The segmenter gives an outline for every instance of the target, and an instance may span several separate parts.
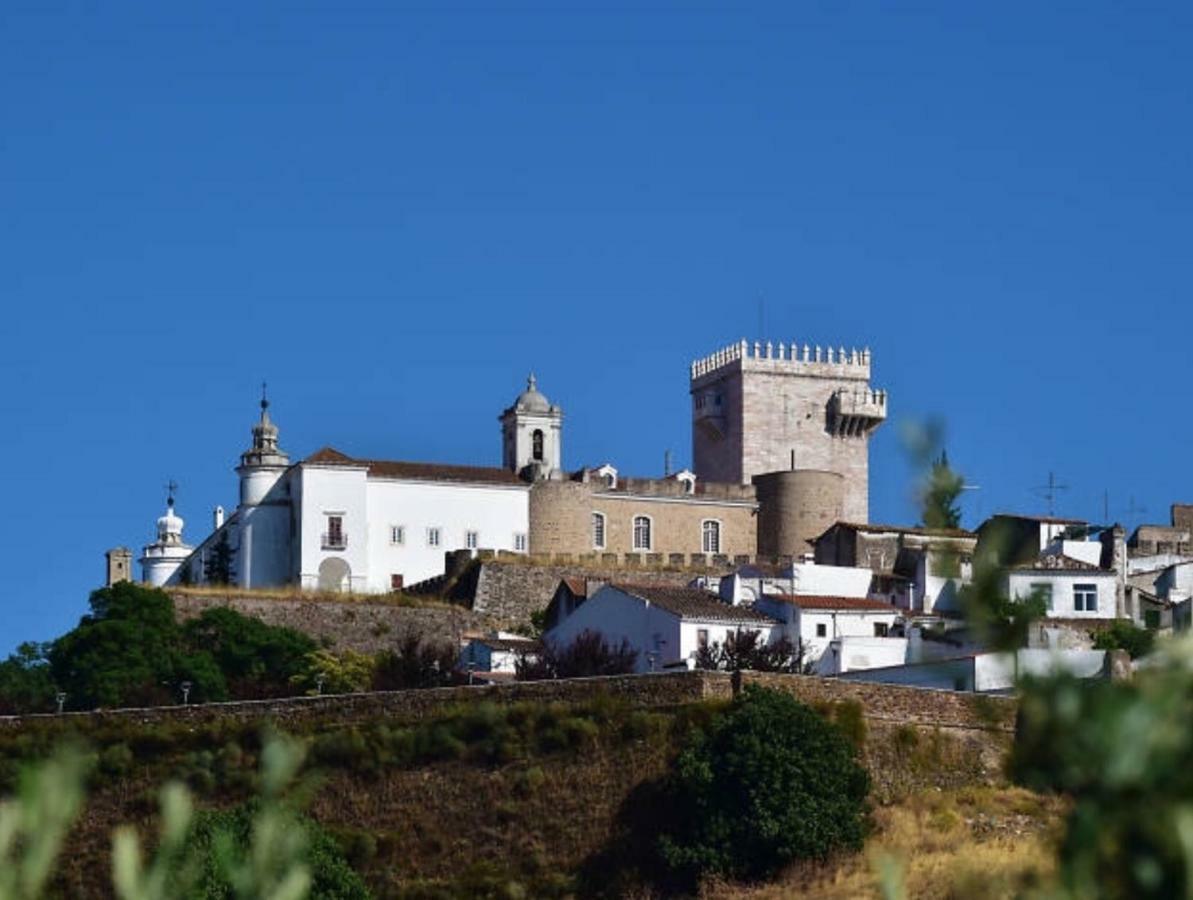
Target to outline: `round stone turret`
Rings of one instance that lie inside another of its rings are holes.
[[[236,470],[240,478],[240,506],[250,506],[260,504],[289,465],[289,455],[279,448],[278,439],[279,430],[269,416],[269,402],[263,391],[260,403],[261,411],[259,420],[252,428],[252,446],[242,454],[240,464]]]

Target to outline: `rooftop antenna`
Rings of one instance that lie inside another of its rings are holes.
[[[260,402],[262,410],[266,410],[269,406],[269,402],[267,398],[267,382],[263,380],[261,385],[262,393],[262,398]]]
[[[1068,485],[1057,482],[1054,472],[1049,471],[1048,484],[1043,486],[1038,486],[1032,490],[1036,495],[1046,499],[1048,503],[1048,516],[1055,516],[1055,507],[1056,495],[1060,492],[1070,489]]]

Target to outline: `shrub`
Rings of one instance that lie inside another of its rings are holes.
[[[619,645],[610,645],[598,631],[584,630],[570,644],[560,648],[545,642],[541,651],[521,656],[516,662],[517,677],[521,680],[538,680],[552,678],[571,678],[628,674],[635,671],[639,652],[633,649],[624,638]]]
[[[799,673],[807,669],[804,642],[794,643],[785,636],[771,643],[763,642],[760,630],[744,630],[739,632],[727,634],[724,644],[717,642],[698,648],[695,662],[697,668],[714,670],[776,672]]]
[[[855,749],[835,726],[788,695],[750,685],[722,716],[691,736],[678,759],[666,790],[674,816],[659,840],[660,856],[672,875],[688,885],[707,873],[753,878],[764,876],[795,860],[824,857],[836,849],[859,850],[865,834],[868,775],[857,762]]]
[[[1129,621],[1117,619],[1107,628],[1098,632],[1094,637],[1093,648],[1100,650],[1122,649],[1127,651],[1132,660],[1146,655],[1153,650],[1156,632],[1138,627]]]
[[[406,634],[392,650],[384,651],[377,655],[372,684],[373,690],[397,690],[446,686],[453,683],[455,675],[454,670],[458,655],[457,651],[450,643],[436,643],[424,640],[418,633],[411,631]]]

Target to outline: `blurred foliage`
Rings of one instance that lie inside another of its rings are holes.
[[[958,501],[964,489],[964,478],[950,467],[946,452],[943,448],[937,457],[932,461],[921,491],[921,510],[922,524],[929,529],[958,529],[961,525],[961,512]]]
[[[307,897],[334,900],[365,900],[369,894],[360,878],[348,866],[334,841],[313,822],[300,815],[288,799],[305,756],[302,741],[275,735],[265,741],[261,756],[260,797],[230,810],[194,813],[190,793],[179,783],[166,784],[161,793],[160,829],[152,856],[145,860],[137,830],[127,825],[115,829],[112,844],[112,891],[121,900],[212,900],[231,897],[243,900],[302,900]],[[83,805],[86,755],[69,749],[25,770],[17,796],[0,804],[0,900],[33,900],[46,896],[64,838]]]
[[[807,660],[802,640],[795,643],[785,636],[775,641],[767,643],[762,638],[761,631],[747,629],[727,634],[724,643],[714,642],[698,648],[695,658],[695,668],[711,670],[807,673],[814,667],[814,661]]]

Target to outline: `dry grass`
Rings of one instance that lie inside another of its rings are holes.
[[[707,887],[702,896],[707,900],[777,900],[797,896],[819,900],[848,900],[879,897],[878,873],[887,860],[902,872],[905,897],[932,900],[990,900],[1020,896],[1026,889],[1049,880],[1054,868],[1052,842],[1064,811],[1063,801],[1017,788],[971,787],[947,791],[928,791],[875,811],[876,829],[862,854],[819,866],[795,866],[771,884],[752,886],[718,884]]]

